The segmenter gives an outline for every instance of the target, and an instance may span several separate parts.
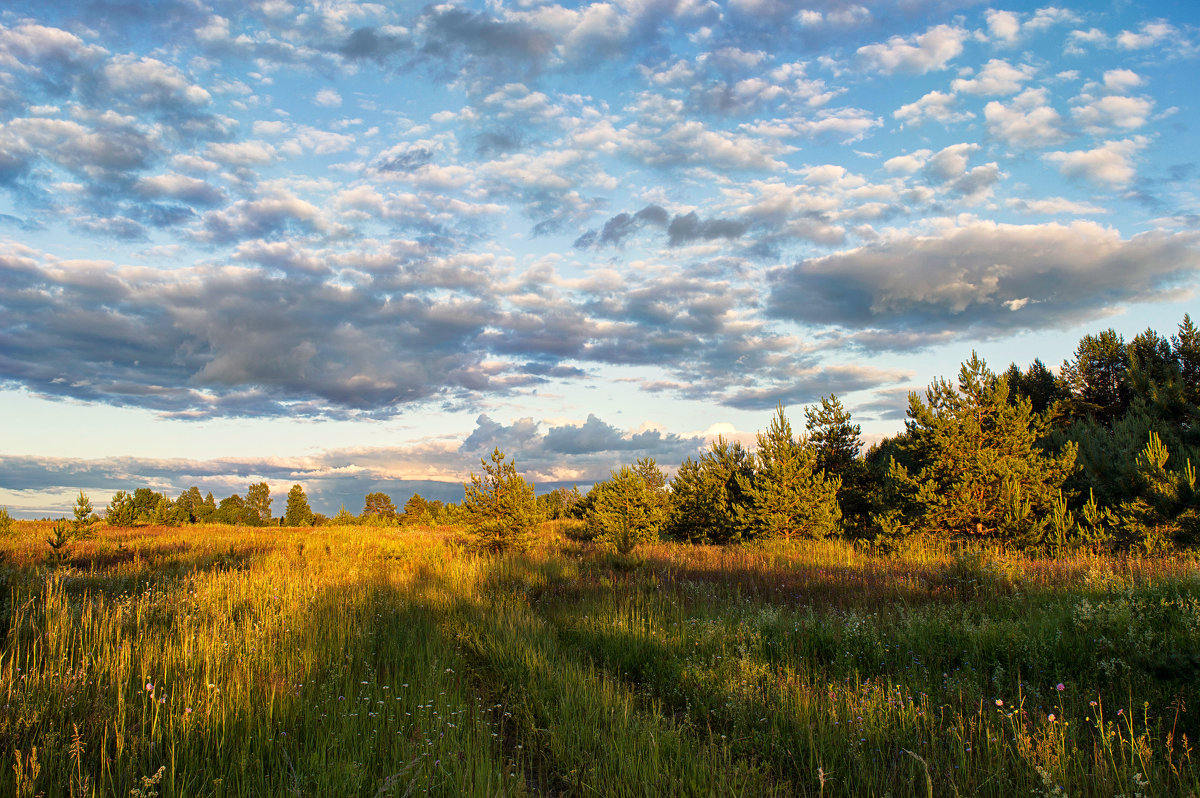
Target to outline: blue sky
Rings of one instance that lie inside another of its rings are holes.
[[[719,433],[750,441],[781,401],[799,427],[805,405],[836,392],[873,439],[900,429],[906,397],[978,350],[997,370],[1038,357],[1057,366],[1084,334],[1111,326],[1129,337],[1149,326],[1168,336],[1194,304],[1200,266],[1196,87],[1200,15],[1194,2],[1010,4],[923,0],[878,4],[817,0],[632,0],[564,5],[536,0],[453,4],[74,0],[5,4],[0,12],[0,475],[0,502],[19,515],[63,514],[80,488],[101,506],[115,489],[149,486],[175,494],[193,483],[221,498],[265,478],[278,500],[295,481],[306,486],[318,510],[358,509],[367,490],[439,492],[421,481],[460,483],[498,445],[537,483],[590,482],[645,454],[673,467]]]

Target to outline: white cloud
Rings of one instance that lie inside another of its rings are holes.
[[[1007,45],[1015,44],[1020,31],[1020,23],[1018,15],[1009,11],[999,11],[990,8],[985,15],[988,28],[993,39]]]
[[[991,59],[974,78],[968,79],[959,78],[951,82],[952,91],[976,95],[993,96],[1012,94],[1020,90],[1025,82],[1032,78],[1036,70],[1030,65],[1013,66],[1003,59]]]
[[[920,170],[932,154],[932,150],[922,149],[909,154],[893,157],[884,162],[884,169],[890,173],[912,174]]]
[[[1062,120],[1058,112],[1047,104],[1048,92],[1044,89],[1030,89],[1024,91],[1008,105],[995,100],[985,106],[984,113],[989,134],[1011,146],[1020,147],[1035,147],[1055,144],[1064,140],[1066,136],[1062,129]]]
[[[152,58],[145,57],[117,56],[103,68],[103,74],[109,90],[119,97],[139,106],[150,108],[169,106],[205,106],[211,102],[211,94],[200,86],[191,84],[179,69]]]
[[[1095,215],[1109,213],[1106,208],[1090,203],[1076,201],[1061,197],[1048,197],[1039,199],[1012,198],[1006,201],[1005,205],[1013,210],[1024,214],[1035,215]]]
[[[1122,93],[1142,85],[1144,81],[1138,74],[1128,69],[1113,69],[1105,72],[1103,78],[1105,90],[1114,93]]]
[[[1163,21],[1143,23],[1138,34],[1127,30],[1116,36],[1116,43],[1120,48],[1129,50],[1138,49],[1145,49],[1153,47],[1170,38],[1176,34],[1176,29],[1171,25]]]
[[[886,43],[863,46],[857,50],[858,59],[865,66],[887,74],[901,73],[920,74],[945,67],[949,61],[961,54],[967,33],[963,28],[947,25],[938,25],[915,37],[907,39],[897,36],[891,38]]]
[[[1092,28],[1087,30],[1076,30],[1071,32],[1064,47],[1064,53],[1071,55],[1084,55],[1087,51],[1085,45],[1094,45],[1103,46],[1107,44],[1109,40],[1108,35],[1098,28]]]
[[[919,125],[926,119],[932,119],[946,125],[963,121],[973,118],[975,114],[964,110],[956,110],[957,98],[953,93],[945,93],[937,91],[931,91],[916,101],[902,106],[893,113],[893,117],[905,125]]]
[[[343,101],[341,96],[336,90],[329,88],[323,88],[317,92],[312,101],[319,106],[332,108],[341,106]]]
[[[980,149],[980,145],[973,143],[960,143],[946,147],[929,158],[924,168],[933,177],[938,180],[947,181],[963,176],[966,172],[970,154]]]
[[[1062,151],[1048,153],[1043,156],[1047,161],[1058,164],[1060,172],[1067,177],[1085,180],[1097,185],[1115,188],[1125,187],[1137,176],[1133,159],[1149,142],[1143,136],[1119,141],[1107,141],[1101,146],[1091,150],[1066,152]]]
[[[1103,134],[1112,129],[1131,130],[1143,126],[1146,122],[1153,108],[1153,101],[1147,98],[1116,95],[1112,95],[1096,98],[1089,95],[1082,95],[1075,100],[1081,103],[1072,109],[1072,115],[1088,134]]]
[[[275,158],[275,151],[272,146],[264,142],[252,140],[226,143],[210,143],[205,150],[206,156],[214,161],[229,166],[254,166],[269,163]]]

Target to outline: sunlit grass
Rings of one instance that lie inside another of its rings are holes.
[[[450,529],[98,528],[92,538],[73,541],[61,566],[49,563],[49,525],[20,521],[13,537],[0,540],[0,621],[8,633],[1,653],[0,794],[9,795],[277,795],[927,795],[1200,795],[1200,774],[1192,755],[1200,664],[1200,584],[1194,555],[1147,559],[1082,555],[1056,561],[922,544],[886,557],[841,541],[758,547],[646,546],[630,557],[609,556],[574,538],[570,523],[542,529],[541,544],[528,554],[478,558]]]

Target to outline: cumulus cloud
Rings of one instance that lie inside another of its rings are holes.
[[[1099,317],[1114,307],[1154,299],[1174,287],[1194,280],[1200,272],[1200,237],[1195,233],[1153,232],[1125,239],[1116,230],[1085,220],[1068,224],[1012,225],[972,220],[930,233],[898,232],[875,244],[797,263],[773,272],[769,309],[777,316],[802,322],[835,325],[846,328],[912,334],[892,340],[858,336],[861,345],[887,348],[916,346],[941,341],[948,335],[1000,336],[1026,330],[1068,326]]]
[[[1027,64],[1015,66],[1002,59],[991,59],[973,78],[958,78],[951,82],[951,89],[956,92],[976,95],[993,96],[1013,94],[1021,90],[1023,84],[1032,78],[1035,72],[1035,68]]]
[[[866,68],[889,74],[899,73],[920,74],[943,68],[963,51],[963,43],[968,35],[964,29],[949,25],[938,25],[917,36],[907,39],[896,35],[885,43],[862,46],[857,51],[858,61]]]
[[[342,102],[342,96],[335,90],[327,87],[319,90],[313,97],[313,102],[317,105],[328,108],[335,108],[341,106]]]
[[[903,105],[893,112],[893,117],[905,125],[919,125],[927,119],[932,119],[946,125],[968,120],[975,116],[972,112],[957,109],[958,100],[955,94],[932,91],[912,103]]]
[[[1020,32],[1020,21],[1018,15],[1010,11],[1000,11],[993,9],[988,9],[985,16],[989,32],[993,39],[1007,45],[1015,44]]]
[[[1137,32],[1127,30],[1116,36],[1116,43],[1120,48],[1128,50],[1139,50],[1157,46],[1177,35],[1177,30],[1173,25],[1161,20],[1160,21],[1148,22],[1142,24]]]
[[[991,101],[985,106],[984,113],[989,135],[1013,147],[1025,148],[1040,147],[1060,143],[1067,138],[1060,114],[1048,104],[1048,92],[1041,88],[1025,90],[1006,105],[998,101]]]
[[[1075,99],[1076,104],[1071,111],[1073,117],[1088,134],[1102,135],[1114,129],[1131,130],[1144,126],[1152,112],[1154,103],[1150,98],[1118,95],[1109,95],[1097,97],[1084,93]]]
[[[1121,188],[1132,182],[1137,174],[1134,159],[1148,142],[1144,137],[1135,137],[1130,139],[1106,141],[1103,145],[1090,150],[1048,152],[1043,156],[1047,161],[1057,164],[1061,173],[1069,178],[1080,179],[1102,187]]]

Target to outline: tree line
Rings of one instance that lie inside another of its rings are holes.
[[[640,542],[662,538],[699,543],[725,543],[761,539],[798,539],[842,535],[893,548],[913,536],[992,541],[1000,545],[1051,554],[1082,547],[1153,552],[1200,542],[1200,504],[1194,464],[1200,461],[1200,337],[1188,315],[1169,339],[1149,329],[1127,342],[1112,329],[1084,337],[1056,375],[1040,359],[996,374],[973,352],[954,380],[936,379],[924,393],[910,393],[904,431],[863,451],[861,429],[835,395],[805,409],[805,430],[797,436],[781,405],[753,451],[721,437],[697,458],[687,458],[670,481],[650,458],[616,469],[566,512],[586,521],[587,534],[601,544],[626,553]],[[482,548],[494,550],[523,545],[538,514],[532,491],[498,449],[468,487],[463,508]]]
[[[587,536],[618,551],[628,551],[641,542],[661,538],[700,543],[844,536],[892,547],[915,535],[995,541],[1007,546],[1052,553],[1079,547],[1155,551],[1200,541],[1200,516],[1194,463],[1200,462],[1200,335],[1187,314],[1170,339],[1148,329],[1127,342],[1112,329],[1084,337],[1056,374],[1039,359],[996,374],[973,352],[953,381],[938,378],[922,393],[910,393],[904,431],[864,450],[860,427],[834,394],[804,409],[804,430],[796,434],[782,404],[752,450],[721,438],[696,457],[684,460],[670,480],[651,457],[618,468],[586,494],[562,488],[539,496],[498,448],[464,487],[462,504],[426,500],[415,493],[399,511],[385,492],[367,493],[360,514],[342,508],[331,519],[313,511],[301,485],[290,488],[283,516],[273,518],[269,485],[262,481],[220,501],[192,486],[173,500],[148,488],[114,494],[103,519],[113,525],[209,523],[300,526],[334,524],[466,526],[483,549],[498,550],[526,544],[537,522],[562,518],[583,519]],[[75,510],[76,526],[100,520],[81,491]]]

